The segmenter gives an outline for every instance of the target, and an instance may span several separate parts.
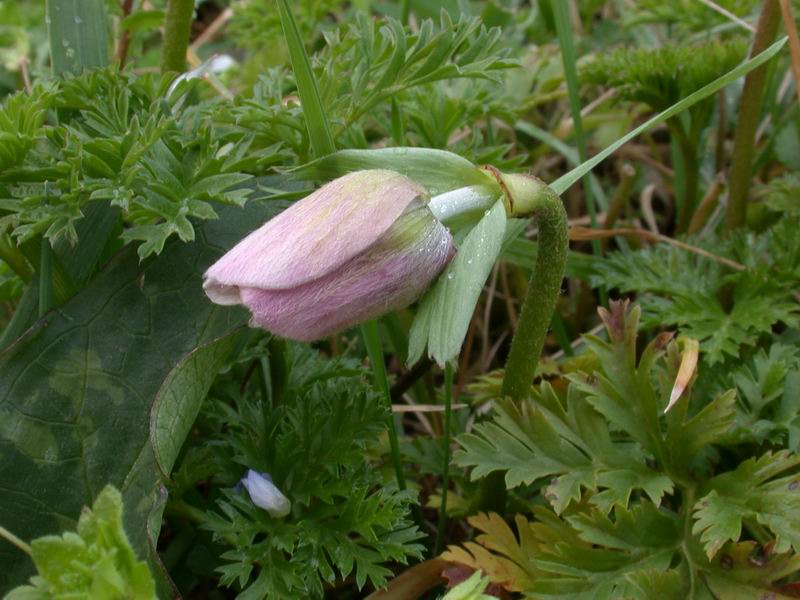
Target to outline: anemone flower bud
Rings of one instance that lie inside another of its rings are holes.
[[[451,235],[429,208],[426,191],[409,178],[389,170],[366,170],[348,174],[332,181],[296,203],[249,235],[209,268],[205,275],[204,290],[213,302],[224,305],[243,304],[252,312],[252,323],[286,338],[309,341],[325,337],[358,323],[407,306],[419,297],[453,257],[454,249]]]
[[[278,518],[282,518],[289,514],[291,507],[291,502],[274,484],[271,478],[268,474],[262,473],[249,469],[246,474],[241,480],[241,484],[246,488],[251,499],[255,505],[264,510],[272,516]]]

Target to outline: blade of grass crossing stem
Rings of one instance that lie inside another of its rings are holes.
[[[79,73],[86,68],[107,66],[109,62],[108,49],[108,26],[104,0],[46,0],[46,18],[50,47],[52,70],[55,75],[61,75],[68,72]]]
[[[436,539],[434,551],[434,556],[438,556],[443,551],[445,529],[447,522],[447,502],[449,482],[450,442],[452,411],[453,379],[453,368],[451,363],[447,363],[445,367],[444,398],[445,406],[443,424],[443,470],[441,500],[438,519]]]
[[[602,151],[550,184],[551,189],[560,195],[605,159],[627,143],[644,132],[678,114],[738,79],[771,59],[779,52],[788,39],[784,37],[759,54],[741,64],[726,74],[693,93],[634,129]]]
[[[573,121],[573,128],[580,161],[585,162],[588,158],[587,145],[583,128],[576,63],[577,59],[571,24],[570,13],[571,2],[564,0],[551,0],[551,4],[561,51],[564,72],[568,93],[571,114]],[[597,228],[597,214],[591,180],[588,172],[583,178],[583,187],[585,200],[592,228]],[[596,256],[602,256],[602,248],[600,240],[592,240],[591,244],[593,252]],[[608,299],[606,290],[602,285],[598,290],[601,305],[606,306]]]
[[[277,0],[281,22],[288,49],[294,75],[306,122],[312,148],[315,156],[320,157],[335,152],[335,146],[330,127],[322,105],[318,85],[313,73],[308,56],[300,36],[299,31],[288,4],[287,0]]]
[[[375,386],[384,397],[389,409],[388,430],[392,455],[396,477],[399,489],[404,490],[406,486],[400,454],[398,437],[392,410],[392,403],[381,339],[377,323],[374,319],[361,325],[361,333],[366,346],[372,369]]]

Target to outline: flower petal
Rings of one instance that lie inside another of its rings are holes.
[[[289,514],[291,510],[291,502],[274,484],[269,476],[250,469],[241,481],[242,485],[246,488],[251,499],[255,505],[269,513],[271,516],[281,518]]]
[[[407,306],[418,298],[447,264],[454,254],[453,240],[447,229],[437,221],[426,205],[421,204],[409,210],[369,249],[343,266],[319,279],[291,289],[279,290],[241,289],[242,302],[253,312],[253,323],[281,336],[302,341],[312,341],[335,333],[358,323]]]
[[[238,288],[278,289],[292,288],[319,278],[337,269],[368,248],[385,233],[416,198],[427,199],[425,190],[407,177],[386,169],[353,172],[329,183],[293,205],[241,241],[206,272],[204,288],[212,300],[221,304],[238,304]]]

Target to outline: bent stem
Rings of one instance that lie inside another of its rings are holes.
[[[534,184],[527,186],[519,186],[506,175],[504,179],[512,202],[536,219],[539,227],[539,249],[535,265],[525,297],[507,361],[501,392],[516,402],[528,396],[543,345],[555,308],[566,266],[568,243],[568,230],[567,215],[560,198],[553,190],[541,182],[528,178]],[[515,216],[520,213],[512,210],[511,214]]]

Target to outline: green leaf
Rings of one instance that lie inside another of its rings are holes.
[[[731,383],[738,388],[741,400],[736,407],[735,429],[730,433],[730,439],[735,443],[750,443],[761,444],[765,442],[783,443],[794,452],[800,451],[800,356],[794,347],[781,344],[773,344],[767,353],[762,349],[752,358],[752,363],[739,365],[731,375]]]
[[[800,479],[794,474],[775,479],[775,476],[800,465],[800,456],[783,451],[749,459],[742,463],[734,470],[714,477],[703,488],[707,493],[695,504],[693,532],[700,535],[709,559],[713,558],[725,542],[739,540],[743,520],[753,519],[770,530],[776,537],[774,552],[781,553],[800,550]]]
[[[576,531],[581,541],[557,541],[550,547],[545,546],[536,563],[538,567],[552,575],[546,574],[535,581],[531,590],[533,597],[551,600],[559,598],[582,600],[613,600],[630,597],[636,586],[634,582],[640,573],[663,572],[669,568],[677,551],[676,544],[681,538],[680,518],[673,513],[656,508],[653,504],[645,502],[629,511],[617,507],[614,522],[601,512],[585,513],[566,519]]]
[[[161,492],[154,452],[149,440],[149,420],[154,400],[169,374],[196,348],[227,334],[246,320],[243,311],[215,307],[202,293],[201,274],[225,250],[262,222],[271,212],[255,205],[247,210],[224,209],[222,221],[203,224],[196,243],[168,245],[162,256],[141,268],[133,247],[121,252],[84,290],[0,354],[0,455],[0,503],[3,507],[2,521],[18,528],[15,533],[26,540],[64,527],[108,482],[120,488],[128,508],[124,521],[134,549],[155,563],[148,520],[154,508],[160,506]],[[0,542],[0,588],[20,583],[30,569],[24,556],[6,544]]]
[[[446,151],[426,148],[399,147],[370,150],[342,150],[288,171],[294,179],[317,180],[328,181],[354,171],[370,169],[386,169],[398,172],[409,177],[427,189],[429,194],[433,196],[459,188],[474,185],[486,186],[496,190],[499,197],[500,191],[496,181],[483,171],[462,157]]]
[[[687,600],[682,573],[676,569],[672,569],[665,571],[660,571],[656,569],[644,569],[628,574],[627,578],[631,586],[632,598],[636,600],[650,600],[654,599],[663,600]]]
[[[298,29],[287,0],[277,0],[278,8],[285,39],[287,44],[298,91],[300,97],[313,150],[317,158],[333,153],[336,149],[335,144],[322,103],[317,82],[313,72]]]
[[[421,556],[420,535],[409,519],[409,507],[417,493],[387,484],[387,479],[372,459],[370,449],[385,432],[389,411],[381,394],[371,391],[366,371],[351,359],[327,359],[303,344],[287,345],[290,368],[284,400],[269,411],[259,395],[242,397],[233,408],[226,400],[215,401],[205,414],[213,416],[216,432],[226,443],[214,444],[219,477],[237,476],[246,467],[269,473],[275,485],[292,501],[292,512],[281,519],[272,518],[236,489],[224,490],[217,509],[207,513],[207,527],[219,542],[233,547],[222,556],[226,564],[222,584],[244,587],[249,598],[322,598],[324,584],[352,576],[359,587],[368,581],[380,587],[391,574],[390,564]]]
[[[713,253],[747,264],[747,270],[736,272],[707,257],[665,244],[634,252],[613,252],[603,261],[596,261],[593,266],[596,275],[590,279],[596,285],[601,282],[622,292],[637,291],[644,309],[646,324],[650,326],[678,325],[683,335],[699,340],[706,360],[715,365],[727,357],[740,357],[742,346],[754,344],[762,333],[778,322],[793,324],[800,318],[797,306],[785,284],[797,281],[797,276],[790,272],[780,277],[767,276],[767,272],[780,270],[780,240],[786,236],[786,230],[775,228],[758,237],[742,235],[723,240],[715,237],[704,240],[701,245]],[[721,303],[722,289],[732,290],[732,306],[726,307]]]
[[[109,485],[101,491],[90,510],[86,509],[81,513],[77,526],[77,533],[67,532],[61,536],[49,535],[34,540],[31,545],[32,557],[40,575],[31,579],[31,585],[17,588],[5,596],[6,600],[24,600],[28,598],[38,598],[42,600],[65,597],[82,597],[100,600],[115,600],[122,597],[149,600],[157,599],[155,583],[146,563],[138,560],[125,533],[123,525],[123,501],[119,491]]]
[[[776,55],[786,42],[788,38],[784,37],[756,56],[747,60],[728,73],[689,95],[639,126],[596,155],[550,184],[551,188],[561,195],[587,173],[621,147],[642,133],[678,114],[711,95],[758,67]]]
[[[139,10],[125,17],[120,23],[120,27],[124,30],[134,33],[151,30],[155,30],[163,25],[165,17],[165,12],[161,10]]]
[[[730,600],[789,600],[796,597],[796,584],[789,583],[784,586],[776,582],[789,577],[790,582],[796,579],[796,574],[800,567],[800,555],[792,553],[779,554],[771,551],[766,556],[762,557],[763,548],[757,542],[749,541],[733,544],[727,543],[704,574],[704,581],[715,598]]]
[[[53,71],[57,76],[69,72],[76,73],[94,67],[104,67],[108,65],[108,26],[104,0],[47,0],[47,20]]]
[[[565,409],[550,385],[544,384],[540,390],[533,393],[534,398],[517,404],[506,402],[497,405],[497,416],[491,421],[476,425],[471,433],[460,435],[458,441],[462,448],[454,457],[454,462],[460,466],[473,467],[472,479],[483,477],[494,471],[506,471],[505,481],[508,488],[531,483],[540,478],[549,478],[549,483],[543,495],[552,505],[558,515],[572,503],[580,502],[583,489],[593,491],[590,502],[608,513],[614,505],[627,507],[633,489],[643,489],[654,502],[659,502],[664,494],[672,491],[673,483],[666,475],[648,467],[642,451],[629,443],[614,443],[602,416],[592,408],[576,386],[570,388]]]
[[[429,355],[441,366],[454,359],[459,353],[477,302],[486,280],[501,250],[507,221],[505,208],[502,201],[498,201],[469,233],[459,248],[455,257],[422,299],[410,332],[408,359],[409,365],[418,362],[427,346]]]
[[[220,338],[195,349],[176,366],[169,374],[156,395],[150,417],[150,441],[163,478],[168,479],[183,444],[192,427],[211,384],[233,350],[238,336],[234,333]]]

